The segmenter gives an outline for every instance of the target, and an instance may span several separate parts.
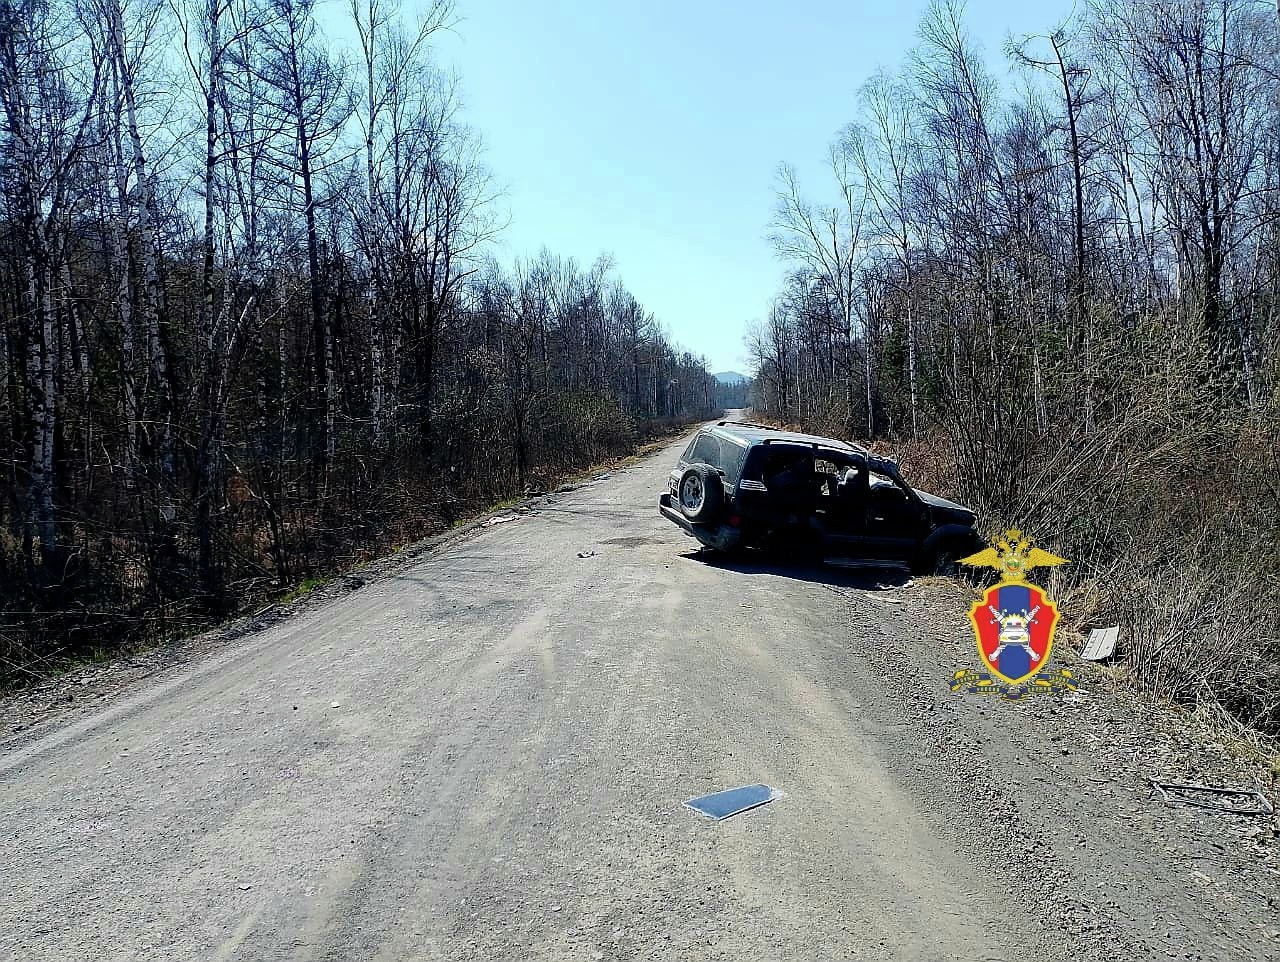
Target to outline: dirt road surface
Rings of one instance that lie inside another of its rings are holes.
[[[443,545],[387,576],[129,686],[0,737],[0,828],[4,849],[0,959],[45,960],[310,960],[1271,959],[1280,958],[1275,822],[1164,806],[1145,783],[1148,775],[1241,774],[1222,747],[1194,739],[1179,718],[1087,681],[1080,696],[1016,706],[947,692],[951,672],[974,665],[963,584],[939,579],[887,586],[856,573],[713,561],[655,510],[676,446],[605,479],[535,501],[526,515]],[[783,796],[750,813],[716,824],[681,807],[690,796],[761,781]]]

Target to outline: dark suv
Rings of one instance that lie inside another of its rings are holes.
[[[985,544],[974,529],[975,513],[962,506],[913,488],[902,479],[895,462],[839,440],[788,432],[752,423],[723,421],[700,430],[681,456],[659,501],[660,512],[705,546],[726,552],[745,547],[784,547],[818,555],[826,560],[897,562],[923,573],[951,573],[957,560],[981,549]]]

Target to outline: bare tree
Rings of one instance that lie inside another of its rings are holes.
[[[61,360],[55,289],[67,243],[65,214],[75,179],[76,164],[89,147],[102,76],[103,56],[58,15],[66,13],[36,0],[3,0],[0,4],[0,108],[3,112],[4,188],[11,220],[17,224],[17,242],[24,275],[23,310],[29,321],[25,329],[27,418],[31,436],[28,478],[26,543],[28,564],[35,578],[35,567],[43,567],[47,580],[58,581],[64,556],[59,546],[53,496],[57,480],[55,456],[58,402],[56,371]]]
[[[771,238],[780,256],[789,261],[802,265],[807,273],[823,285],[836,307],[835,324],[827,330],[828,350],[834,370],[837,339],[845,359],[843,367],[847,416],[852,422],[854,406],[852,401],[853,381],[850,368],[854,355],[852,350],[855,309],[855,279],[858,260],[862,254],[861,237],[868,196],[856,181],[846,153],[837,146],[830,151],[830,164],[839,199],[829,207],[817,208],[803,197],[794,170],[786,164],[779,169],[779,188]],[[866,401],[867,433],[875,433],[871,399],[874,389],[873,360],[864,337],[863,385]]]

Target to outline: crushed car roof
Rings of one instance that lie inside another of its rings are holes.
[[[706,429],[723,435],[744,446],[759,443],[790,443],[821,446],[862,456],[873,470],[897,470],[897,461],[891,458],[873,453],[862,446],[836,439],[788,431],[757,423],[721,421]]]
[[[753,423],[731,422],[718,422],[712,430],[749,443],[764,442],[791,443],[822,446],[847,451],[865,453],[865,449],[840,440],[813,435],[787,431]]]

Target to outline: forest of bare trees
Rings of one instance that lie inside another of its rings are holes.
[[[925,13],[914,49],[899,69],[878,74],[862,88],[852,123],[840,133],[830,153],[831,179],[808,199],[790,168],[782,168],[773,239],[792,270],[768,317],[751,334],[758,405],[776,417],[863,439],[889,438],[918,471],[979,508],[988,527],[1019,523],[1075,562],[1061,586],[1081,623],[1122,623],[1130,669],[1139,682],[1180,700],[1224,707],[1249,725],[1280,732],[1280,395],[1280,39],[1276,7],[1247,0],[1094,0],[1042,35],[1011,39],[1005,54],[1013,74],[999,82],[966,33],[961,5],[939,1]]]
[[[460,120],[455,82],[433,63],[429,43],[455,20],[450,0],[438,0],[419,17],[404,16],[391,0],[351,0],[341,11],[352,45],[325,39],[312,0],[0,0],[0,438],[6,473],[0,513],[0,676],[47,669],[66,656],[114,647],[217,616],[243,601],[448,524],[463,514],[630,447],[650,426],[706,414],[715,386],[700,360],[677,349],[604,259],[586,267],[548,252],[506,268],[489,258],[486,244],[502,226],[477,137]]]

